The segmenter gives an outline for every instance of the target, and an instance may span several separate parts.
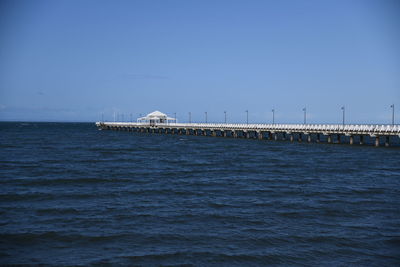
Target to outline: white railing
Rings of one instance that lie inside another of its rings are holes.
[[[159,123],[155,124],[132,122],[97,122],[96,125],[103,125],[113,127],[141,127],[145,126],[149,127],[168,128],[187,128],[194,129],[227,130],[241,130],[264,131],[296,132],[313,133],[336,133],[347,134],[345,133],[353,134],[357,133],[364,134],[387,134],[400,135],[400,125],[373,125],[351,124],[346,125],[338,124],[247,124],[203,123]]]

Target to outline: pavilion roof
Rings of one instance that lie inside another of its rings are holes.
[[[167,115],[157,110],[148,114],[144,117],[139,118],[139,120],[147,120],[162,119],[167,120],[165,119],[171,120],[175,120],[175,118],[168,117]]]

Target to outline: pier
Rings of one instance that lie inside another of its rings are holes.
[[[309,143],[314,142],[318,143],[322,142],[331,143],[343,143],[345,138],[351,146],[356,143],[363,145],[366,136],[373,138],[373,144],[378,147],[379,145],[390,146],[391,138],[400,137],[400,125],[342,125],[338,124],[334,125],[328,124],[239,124],[217,123],[167,123],[145,122],[96,122],[97,127],[102,130],[108,130],[127,131],[145,133],[186,135],[235,138],[241,138],[267,140],[286,140],[290,142],[296,141]]]
[[[98,129],[105,130],[129,131],[142,133],[187,135],[202,136],[240,138],[265,140],[287,140],[291,142],[297,141],[310,143],[314,142],[318,143],[325,142],[330,144],[348,142],[351,146],[357,142],[361,145],[365,144],[365,137],[372,138],[374,144],[377,148],[382,144],[389,147],[391,139],[400,137],[400,125],[385,125],[337,124],[247,124],[213,123],[178,123],[176,118],[169,117],[165,114],[155,110],[144,117],[137,118],[137,122],[96,122]]]

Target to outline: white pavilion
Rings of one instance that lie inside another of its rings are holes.
[[[144,123],[156,124],[157,123],[166,123],[177,122],[177,119],[175,118],[168,117],[167,115],[159,111],[155,111],[148,114],[144,117],[141,117],[137,119],[137,122]]]

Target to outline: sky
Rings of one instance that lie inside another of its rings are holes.
[[[223,122],[226,110],[228,122],[245,123],[247,109],[250,123],[270,123],[275,109],[275,123],[303,123],[303,107],[307,108],[307,123],[341,123],[344,105],[346,123],[391,123],[392,110],[389,105],[395,104],[396,123],[400,123],[400,1],[392,0],[292,0],[272,1],[240,0],[194,1],[163,0],[123,1],[62,0],[10,1],[0,0],[0,121],[85,121],[114,120],[114,115],[126,121],[157,110],[178,118],[182,122],[188,121],[188,112],[192,113],[192,121],[203,122],[207,111],[209,122]]]

